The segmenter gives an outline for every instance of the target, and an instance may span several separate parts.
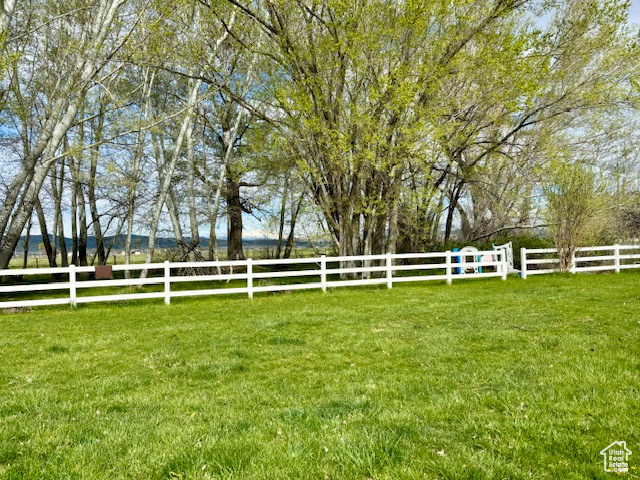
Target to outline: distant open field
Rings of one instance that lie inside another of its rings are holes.
[[[625,440],[632,451],[630,478],[638,478],[640,448],[640,274],[629,272],[613,275],[549,275],[527,279],[461,281],[449,287],[440,283],[396,286],[391,290],[374,287],[259,295],[252,301],[243,297],[177,299],[168,307],[156,301],[42,309],[15,314],[0,314],[0,478],[276,479],[560,479],[613,478],[604,472],[600,451],[615,440]]]
[[[28,259],[27,268],[49,268],[49,263],[46,256],[38,255],[30,255]],[[124,256],[117,254],[115,255],[110,255],[106,263],[111,265],[116,264],[124,264]],[[10,262],[9,268],[23,268],[23,257],[13,257]],[[144,263],[146,259],[145,255],[131,255],[131,263]],[[57,265],[61,266],[62,262],[61,261],[62,257],[59,253],[57,256]],[[69,263],[71,263],[71,258],[69,255]]]
[[[274,250],[265,248],[255,248],[253,249],[245,249],[245,258],[273,258]],[[49,268],[49,263],[46,255],[38,255],[30,254],[27,263],[27,268]],[[293,258],[316,256],[326,252],[324,250],[319,253],[315,252],[312,248],[296,248],[292,253]],[[110,254],[106,263],[110,265],[116,264],[120,265],[125,263],[124,255],[120,253]],[[19,255],[12,258],[10,262],[9,268],[23,268],[24,263],[22,256]],[[161,250],[157,250],[154,256],[154,261],[163,261],[167,259],[174,261],[180,260],[172,258],[166,253]],[[140,255],[131,255],[131,264],[137,264],[146,263],[146,254]],[[227,260],[226,251],[219,251],[219,260]],[[57,256],[57,265],[61,266],[62,257],[59,253]],[[69,263],[71,263],[71,256],[69,256]],[[208,254],[205,250],[204,255]],[[88,259],[91,260],[91,254]]]

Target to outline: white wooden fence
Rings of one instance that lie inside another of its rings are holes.
[[[0,309],[56,305],[76,305],[86,303],[150,299],[163,299],[168,305],[172,298],[180,297],[227,294],[247,294],[251,299],[255,293],[308,289],[325,289],[334,287],[385,284],[390,288],[397,282],[442,281],[451,284],[454,279],[469,279],[495,277],[506,279],[508,271],[507,257],[504,250],[471,252],[440,252],[334,257],[253,260],[205,262],[114,265],[112,269],[116,278],[127,272],[135,278],[117,278],[107,280],[93,280],[88,277],[95,272],[95,267],[76,267],[0,270],[0,278],[8,278],[9,282],[0,284]],[[640,268],[640,245],[612,245],[579,248],[572,259],[571,272],[620,271],[624,269]],[[521,277],[558,272],[557,249],[523,249],[521,251]],[[12,281],[16,277],[32,277],[35,282]],[[147,287],[156,291],[131,291],[131,287]],[[50,281],[50,276],[63,278],[68,281]],[[150,274],[145,277],[135,274],[146,270]]]
[[[93,280],[86,278],[95,273],[95,267],[79,267],[72,265],[65,268],[19,269],[0,270],[0,278],[38,276],[39,283],[0,284],[0,309],[69,304],[73,306],[83,303],[151,299],[163,299],[167,305],[175,297],[227,294],[246,294],[252,299],[254,293],[316,288],[323,290],[334,287],[386,284],[389,289],[397,282],[432,281],[437,280],[450,283],[455,279],[499,277],[506,279],[508,271],[505,250],[472,252],[440,252],[334,257],[253,260],[205,262],[113,265],[113,273],[149,271],[147,278],[118,278],[106,280]],[[154,286],[159,291],[128,293],[122,293],[123,287],[137,287]],[[42,276],[61,276],[69,281],[42,282]],[[191,288],[195,282],[209,282],[200,289],[179,289],[179,283]],[[61,291],[66,295],[53,298],[29,298]],[[111,289],[96,296],[95,290]],[[290,283],[272,284],[283,279]],[[87,289],[93,290],[86,295]]]
[[[619,272],[624,269],[640,268],[640,245],[616,245],[606,246],[582,247],[577,249],[571,260],[570,273],[586,272],[610,271]],[[524,280],[530,275],[545,274],[553,273],[558,271],[558,252],[556,248],[538,249],[529,249],[521,248],[521,275]]]

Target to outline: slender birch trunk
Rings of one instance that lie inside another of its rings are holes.
[[[208,256],[208,261],[219,260],[218,256],[217,233],[216,235],[217,216],[218,214],[217,207],[214,216],[214,210],[211,198],[213,194],[209,181],[209,177],[206,158],[203,161],[204,184],[206,196],[208,217],[209,217],[209,233]],[[205,140],[206,130],[203,123],[202,136],[202,142],[205,146]],[[219,195],[219,191],[222,187],[219,182],[218,188],[220,189],[215,192]],[[220,267],[217,267],[217,273],[221,274]],[[200,115],[204,115],[202,111]]]
[[[73,178],[71,192],[71,222],[72,258],[71,263],[74,265],[78,265],[78,231],[77,212],[78,208],[77,201],[77,191],[75,179]],[[73,172],[70,164],[70,171],[73,177]],[[72,159],[69,164],[73,163]]]
[[[75,240],[73,265],[88,266],[87,247],[87,240],[88,234],[85,199],[80,176],[82,161],[82,156],[80,153],[77,158],[69,157],[69,168],[72,179],[72,227]],[[81,123],[78,142],[81,150],[84,142],[84,128]]]
[[[128,187],[128,201],[126,218],[127,224],[127,230],[125,242],[125,264],[131,264],[131,248],[134,222],[135,204],[137,193],[137,188],[140,177],[142,173],[142,164],[141,166],[142,155],[146,141],[146,129],[139,128],[136,137],[136,146],[132,161],[132,165]],[[142,100],[144,106],[140,113],[138,120],[140,127],[142,124],[143,118],[150,122],[151,117],[151,92],[155,78],[155,72],[150,72],[149,67],[145,71]],[[131,271],[127,270],[125,273],[125,278],[131,278]]]
[[[195,197],[195,171],[196,173],[193,130],[194,122],[192,118],[187,131],[187,187],[186,191],[187,195],[191,237],[191,242],[190,249],[194,251],[199,249],[200,241],[198,220]]]
[[[53,224],[52,229],[52,240],[53,256],[57,259],[58,247],[58,224],[60,216],[59,213],[59,209],[58,198],[60,198],[57,193],[57,166],[55,162],[51,168],[51,187],[54,204]]]

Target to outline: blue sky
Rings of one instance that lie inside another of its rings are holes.
[[[630,23],[640,24],[640,0],[633,0],[632,5],[630,11]]]

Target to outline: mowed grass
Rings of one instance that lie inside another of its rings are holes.
[[[151,302],[42,309],[20,314],[0,314],[0,478],[106,478],[171,479],[186,478],[294,479],[566,479],[607,478],[599,451],[615,440],[625,440],[632,451],[630,478],[637,478],[640,449],[640,276],[636,272],[606,275],[547,276],[522,279],[466,281],[449,286],[438,283],[393,286],[393,290],[374,287],[259,295],[252,301],[242,297],[173,300],[172,306]]]

